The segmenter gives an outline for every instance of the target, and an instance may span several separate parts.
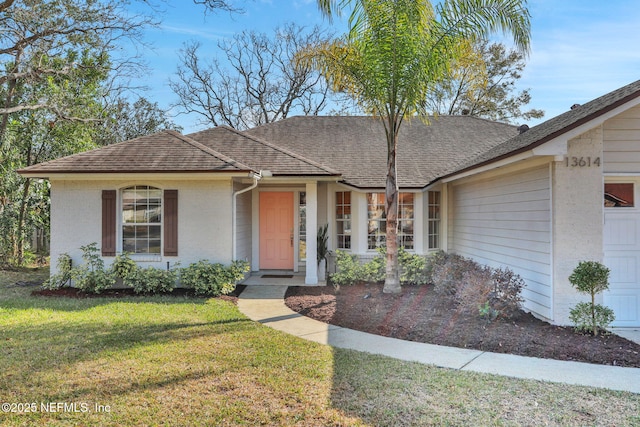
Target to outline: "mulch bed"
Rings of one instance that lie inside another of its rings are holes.
[[[523,312],[515,319],[487,322],[477,315],[463,313],[454,303],[436,295],[432,286],[404,286],[401,294],[394,295],[382,293],[382,284],[360,284],[351,286],[343,286],[337,292],[332,286],[314,287],[290,287],[285,297],[286,305],[293,310],[311,318],[335,325],[399,339],[486,351],[560,360],[640,368],[640,345],[613,334],[594,336],[576,333],[571,327],[554,326]]]

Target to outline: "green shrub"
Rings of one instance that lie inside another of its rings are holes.
[[[595,303],[595,295],[607,289],[609,285],[608,280],[610,271],[607,267],[596,261],[581,261],[569,277],[569,281],[579,292],[587,294],[591,296],[591,303],[578,303],[570,312],[570,319],[576,327],[576,330],[581,331],[590,332],[597,337],[599,330],[605,330],[615,319],[613,311],[606,307]]]
[[[336,288],[344,285],[352,285],[360,281],[365,280],[365,272],[356,255],[353,255],[341,250],[336,250],[336,272],[330,275],[330,281]]]
[[[594,295],[608,289],[608,280],[610,272],[608,268],[600,263],[595,261],[581,261],[571,274],[569,278],[570,283],[580,292],[588,294],[594,298]]]
[[[427,259],[423,256],[416,254],[409,253],[404,247],[400,247],[398,255],[401,272],[400,273],[400,280],[402,284],[422,285],[429,283],[429,273],[427,267]]]
[[[136,266],[136,268],[129,271],[125,278],[127,286],[130,286],[137,293],[145,293],[150,294],[171,292],[175,288],[177,277],[176,271],[172,269],[168,270],[160,269],[152,267],[148,267],[143,269]]]
[[[116,256],[111,266],[111,271],[114,276],[122,279],[125,286],[131,286],[128,282],[129,277],[135,272],[139,269],[139,268],[136,262],[130,258],[128,253],[125,252]]]
[[[92,271],[83,266],[76,269],[74,269],[72,276],[75,287],[85,292],[98,294],[107,289],[111,288],[115,283],[115,278],[107,272],[103,270],[98,270]]]
[[[67,253],[63,253],[58,256],[57,263],[57,273],[53,275],[46,281],[41,285],[45,289],[58,289],[62,287],[70,285],[70,283],[72,276],[72,260],[71,256]]]
[[[230,293],[234,291],[237,282],[243,279],[245,274],[249,271],[250,265],[245,261],[234,261],[230,266],[226,267],[222,264],[218,263],[212,263],[206,260],[201,260],[196,263],[192,263],[188,267],[181,269],[180,276],[182,285],[188,288],[193,288],[196,294],[203,295],[217,296]]]
[[[499,317],[499,311],[493,308],[489,302],[490,301],[485,301],[484,304],[478,305],[478,311],[481,318],[486,320],[489,322],[493,321]]]
[[[363,281],[372,282],[384,282],[386,275],[386,251],[382,248],[378,248],[378,255],[369,261],[361,265],[360,266],[361,272],[361,276]]]
[[[329,277],[334,286],[351,285],[360,281],[373,282],[384,282],[386,275],[386,247],[378,248],[378,255],[371,260],[363,264],[359,262],[358,257],[340,250],[336,251],[336,272]],[[416,254],[411,254],[401,247],[398,254],[400,271],[400,279],[402,284],[424,284],[429,283],[426,258]]]
[[[89,293],[99,293],[111,287],[115,284],[115,278],[108,272],[104,268],[104,262],[101,257],[96,242],[80,247],[83,253],[82,257],[85,262],[84,264],[71,269],[71,277],[75,286],[79,289]]]
[[[576,331],[583,332],[592,333],[596,336],[598,328],[605,330],[608,325],[615,320],[615,316],[613,310],[608,307],[598,304],[593,304],[586,302],[581,302],[576,305],[570,312],[569,318],[574,325]]]

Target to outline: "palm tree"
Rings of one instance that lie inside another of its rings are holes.
[[[380,118],[384,126],[387,143],[387,173],[385,194],[387,263],[384,293],[400,293],[398,261],[398,193],[396,158],[399,131],[404,120],[417,116],[426,121],[429,113],[422,108],[427,93],[443,78],[449,65],[463,54],[469,42],[484,38],[497,31],[512,37],[517,48],[524,53],[528,52],[530,36],[530,22],[525,0],[445,0],[434,7],[428,0],[318,0],[319,8],[330,18],[346,8],[352,8],[348,35],[325,44],[313,46],[301,53],[300,60],[317,68],[336,90],[344,91],[354,97],[367,113]]]

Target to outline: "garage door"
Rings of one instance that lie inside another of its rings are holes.
[[[632,182],[625,183],[605,183],[604,263],[611,270],[609,290],[604,293],[604,304],[614,310],[616,319],[612,326],[623,327],[640,327],[640,211],[637,206],[635,194],[637,185]]]

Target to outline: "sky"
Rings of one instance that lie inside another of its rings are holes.
[[[640,79],[640,10],[637,0],[528,0],[532,27],[531,48],[522,77],[518,83],[518,90],[529,89],[533,99],[527,107],[545,110],[545,118],[528,121],[527,125],[532,126],[565,112],[575,103],[584,103],[627,84]],[[141,81],[150,87],[143,95],[152,102],[157,102],[161,108],[169,108],[177,99],[167,83],[175,73],[179,62],[178,52],[186,41],[199,41],[202,45],[201,51],[214,58],[217,54],[216,43],[246,29],[271,34],[275,28],[290,22],[303,26],[320,25],[340,34],[346,31],[346,18],[329,23],[319,12],[315,0],[257,0],[237,1],[244,9],[244,13],[231,15],[225,12],[205,13],[204,8],[188,0],[165,0],[165,13],[157,17],[162,21],[160,27],[144,31],[146,40],[154,47],[143,52],[151,72]],[[207,127],[197,124],[198,116],[177,115],[171,119],[182,127],[185,134]]]

